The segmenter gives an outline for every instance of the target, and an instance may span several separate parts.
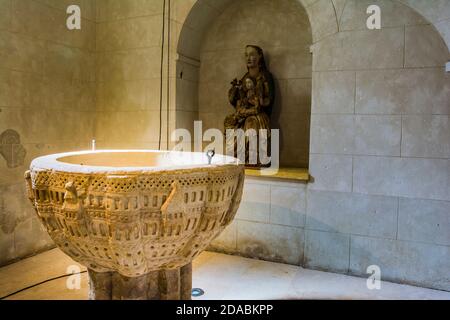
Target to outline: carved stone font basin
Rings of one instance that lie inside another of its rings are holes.
[[[29,197],[40,219],[57,246],[70,257],[88,268],[91,299],[191,299],[192,273],[191,263],[234,218],[241,200],[244,178],[244,166],[234,158],[216,155],[209,165],[206,154],[156,151],[116,151],[90,151],[51,155],[38,158],[31,163],[30,170],[25,173]]]

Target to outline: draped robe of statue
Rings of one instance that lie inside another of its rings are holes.
[[[247,167],[264,167],[270,165],[270,161],[259,161],[270,156],[270,117],[274,101],[274,84],[272,75],[267,69],[262,48],[255,46],[246,46],[246,58],[248,71],[240,81],[236,79],[232,82],[232,86],[229,92],[229,100],[231,104],[235,109],[234,113],[226,117],[224,124],[225,128],[227,152],[230,154],[230,150],[233,150],[234,156],[245,155],[245,162]],[[240,143],[234,136],[226,135],[229,129],[237,130],[242,129],[245,133],[245,143]],[[245,151],[241,149],[245,147]]]

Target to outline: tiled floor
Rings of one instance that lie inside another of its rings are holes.
[[[308,270],[293,266],[285,265],[208,252],[204,252],[194,263],[193,287],[201,287],[205,291],[205,295],[196,299],[234,299],[238,300],[261,299],[441,299],[450,300],[450,292],[445,292],[383,282],[380,290],[367,290],[365,279],[330,273]],[[78,265],[65,255],[58,248],[27,259],[0,269],[0,297],[48,279],[65,274],[68,267],[72,265]],[[81,277],[81,288],[77,290],[68,290],[66,284],[68,277],[51,281],[21,292],[7,299],[60,299],[69,300],[78,299],[82,300],[87,298],[87,278],[84,272]]]

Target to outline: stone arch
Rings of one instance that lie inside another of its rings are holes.
[[[224,9],[231,4],[234,0],[199,0],[194,3],[184,21],[183,26],[177,40],[177,52],[186,56],[190,56],[196,58],[200,49],[201,40],[212,21],[222,13]],[[313,42],[317,42],[326,37],[339,31],[340,16],[350,0],[297,0],[303,5],[309,17],[313,32]],[[398,2],[412,9],[434,26],[439,33],[450,50],[450,0],[437,0],[435,5],[431,6],[428,1],[418,0],[391,0],[394,2]]]
[[[450,0],[441,0],[433,1],[433,6],[429,6],[429,1],[417,0],[396,0],[411,8],[426,19],[430,24],[432,24],[445,42],[450,52]]]
[[[339,31],[340,20],[343,12],[351,0],[321,0],[317,1],[299,0],[303,3],[308,13],[314,32],[314,42],[318,42],[325,37]],[[393,3],[399,3],[411,9],[423,18],[426,22],[434,27],[440,35],[450,51],[450,0],[437,0],[430,4],[429,1],[417,0],[389,0]],[[375,4],[372,0],[369,4]],[[333,25],[334,20],[338,24]]]
[[[441,41],[449,49],[448,34],[444,29],[450,27],[450,19],[445,17],[445,8],[441,8],[437,0],[434,7],[428,3],[425,7],[423,1],[419,2],[414,0],[379,0],[375,1],[363,0],[359,1],[351,0],[345,0],[344,4],[338,15],[338,26],[339,31],[347,31],[361,29],[365,29],[365,19],[367,16],[365,12],[365,8],[372,4],[378,4],[382,9],[382,23],[383,27],[410,27],[418,25],[430,25],[441,38],[436,41]],[[450,9],[450,0],[440,1],[441,5],[445,1]],[[349,14],[351,17],[349,20]]]
[[[235,0],[197,0],[189,11],[185,19],[177,40],[177,53],[194,59],[198,59],[199,52],[201,45],[201,41],[210,24]],[[334,33],[338,32],[337,13],[343,6],[344,1],[340,1],[324,0],[320,1],[306,0],[297,0],[307,12],[313,33],[313,42],[317,42],[322,38]]]

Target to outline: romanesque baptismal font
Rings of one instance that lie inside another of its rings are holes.
[[[88,269],[90,292],[90,299],[137,299],[186,300],[191,298],[192,280],[192,260],[200,254],[233,220],[241,200],[244,177],[244,166],[232,157],[216,155],[210,165],[206,154],[147,151],[96,151],[51,155],[35,159],[25,175],[30,199],[40,219],[57,246],[65,253]]]

